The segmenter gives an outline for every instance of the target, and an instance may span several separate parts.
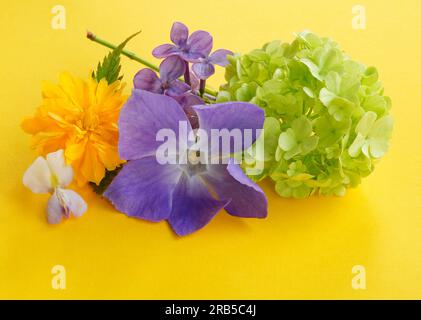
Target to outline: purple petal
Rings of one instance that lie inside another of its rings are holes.
[[[183,109],[187,116],[193,129],[197,129],[199,126],[198,118],[196,113],[192,107],[191,106],[204,104],[204,102],[201,98],[196,95],[192,94],[186,94],[180,99],[180,103],[183,108]]]
[[[211,155],[215,155],[215,152],[221,152],[220,156],[227,155],[227,150],[220,151],[223,144],[223,139],[219,136],[219,151],[215,143],[211,143],[212,133],[211,129],[228,129],[231,133],[241,133],[242,140],[237,138],[237,143],[234,143],[235,139],[232,135],[229,140],[230,142],[229,146],[224,146],[228,149],[228,154],[243,151],[252,145],[260,133],[256,130],[262,129],[264,120],[264,111],[254,104],[243,102],[229,102],[220,104],[206,105],[198,105],[193,107],[197,114],[199,119],[199,124],[200,128],[206,131],[209,139],[208,145],[211,146]]]
[[[175,22],[172,26],[170,35],[171,41],[180,47],[184,47],[186,43],[188,38],[188,32],[189,34],[188,28],[184,24],[179,22]]]
[[[56,224],[60,223],[64,215],[65,211],[60,202],[57,195],[57,194],[56,190],[51,196],[48,201],[47,208],[47,220],[49,224]]]
[[[198,96],[190,93],[185,95],[180,99],[180,103],[184,110],[189,107],[191,108],[192,106],[197,105],[201,105],[205,104],[203,100]]]
[[[191,90],[194,92],[198,92],[200,88],[200,82],[196,75],[191,71],[190,70],[190,74]]]
[[[178,80],[175,80],[170,83],[166,91],[165,89],[165,94],[175,98],[183,95],[188,91],[191,89],[190,86],[183,82]]]
[[[161,62],[159,69],[160,69],[160,77],[162,81],[162,82],[167,83],[171,82],[175,80],[184,74],[185,68],[186,68],[184,60],[177,56],[170,56]]]
[[[81,216],[86,212],[87,208],[87,204],[84,200],[79,194],[72,190],[66,189],[62,189],[64,190],[61,190],[64,195],[66,199],[66,204],[68,208],[73,215],[73,216],[77,218]]]
[[[213,44],[213,38],[208,32],[199,30],[192,33],[188,39],[187,44],[189,51],[192,55],[196,54],[200,54],[203,58],[207,57],[211,51]]]
[[[153,49],[152,54],[155,58],[165,58],[172,55],[179,54],[181,53],[180,49],[175,46],[171,44],[163,44]]]
[[[226,67],[229,63],[227,59],[228,54],[229,55],[233,55],[233,52],[223,49],[219,49],[212,53],[209,57],[209,61],[214,64],[224,67]]]
[[[179,121],[186,121],[188,120],[181,106],[173,98],[163,95],[155,94],[144,90],[134,89],[131,96],[121,110],[118,124],[119,130],[119,141],[118,145],[120,157],[126,160],[133,160],[148,156],[155,155],[155,151],[162,142],[156,141],[156,137],[159,130],[164,128],[173,130],[177,139],[179,134]],[[187,134],[191,131],[191,126],[187,123]]]
[[[168,220],[173,229],[178,235],[183,236],[191,233],[203,227],[211,221],[212,219],[229,201],[225,200],[218,200],[214,199],[198,176],[187,177],[187,175],[183,175],[173,194],[172,212]]]
[[[188,51],[186,52],[182,52],[178,55],[184,60],[192,63],[197,62],[201,61],[200,60],[204,58],[204,56],[202,53],[198,52],[192,52]]]
[[[136,89],[140,89],[156,93],[162,93],[162,90],[161,85],[162,85],[161,81],[157,75],[153,70],[149,69],[146,68],[139,71],[135,76],[133,82],[134,82],[134,86]]]
[[[168,218],[171,212],[172,205],[173,193],[182,172],[177,165],[162,165],[157,162],[155,155],[138,160],[131,161],[125,164],[122,169],[112,182],[103,195],[111,201],[117,210],[122,212],[129,216],[141,218],[151,221],[159,221]]]
[[[209,172],[205,178],[206,180],[220,198],[231,198],[231,200],[225,209],[228,213],[234,216],[256,218],[263,218],[267,216],[267,199],[262,189],[248,178],[244,173],[239,165],[234,163],[233,159],[231,159],[227,166],[221,165],[212,165]]]
[[[192,69],[194,73],[199,79],[204,80],[205,80],[215,73],[215,69],[213,65],[207,61],[203,61],[205,62],[194,63],[192,66]]]

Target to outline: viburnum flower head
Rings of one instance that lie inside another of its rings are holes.
[[[191,163],[161,164],[157,156],[157,151],[162,144],[157,137],[160,130],[165,129],[175,133],[177,142],[184,142],[179,132],[180,123],[184,123],[188,136],[195,134],[181,105],[173,98],[135,89],[121,112],[119,122],[120,133],[119,142],[119,152],[121,157],[128,161],[108,188],[104,194],[114,205],[116,209],[128,215],[152,221],[167,220],[178,235],[186,235],[204,227],[223,207],[232,216],[264,218],[267,214],[267,200],[262,190],[246,176],[239,165],[232,158],[226,163]],[[249,130],[255,133],[249,141],[245,141],[239,145],[230,143],[231,148],[227,153],[221,153],[221,157],[228,157],[233,153],[241,152],[252,144],[257,137],[258,129],[262,128],[264,117],[263,110],[250,103],[234,102],[210,105],[196,105],[192,106],[198,118],[199,131],[207,132],[210,138],[212,129],[238,130],[242,132]],[[197,150],[190,150],[188,144],[186,148],[188,157],[195,157]],[[208,144],[210,153],[213,146]],[[183,157],[180,153],[176,157]]]
[[[226,82],[218,93],[217,102],[232,101],[242,101],[255,103],[265,110],[264,154],[259,155],[253,159],[264,167],[263,173],[252,179],[259,180],[268,176],[276,182],[276,192],[285,197],[305,198],[315,193],[326,195],[344,195],[347,188],[356,186],[373,171],[376,163],[387,151],[393,127],[393,120],[390,114],[391,100],[385,95],[376,68],[366,66],[353,60],[331,39],[317,36],[313,33],[306,31],[298,34],[293,43],[271,42],[246,54],[233,56],[226,68]]]

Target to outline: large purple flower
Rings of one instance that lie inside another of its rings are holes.
[[[155,94],[142,90],[134,89],[131,96],[121,111],[119,122],[119,151],[121,158],[129,160],[105,192],[105,197],[109,199],[119,211],[131,216],[153,221],[167,220],[178,235],[187,235],[205,226],[223,208],[233,216],[264,218],[267,214],[267,200],[262,190],[245,175],[239,165],[230,159],[228,164],[191,164],[160,164],[157,159],[157,150],[162,143],[156,139],[158,132],[163,128],[173,130],[178,141],[183,140],[179,131],[180,123],[186,123],[186,134],[194,134],[182,108],[176,100],[168,96]],[[241,102],[232,102],[223,104],[205,105],[196,105],[192,107],[197,115],[200,128],[211,136],[211,129],[239,130],[243,133],[247,129],[255,132],[263,127],[264,111],[253,104]],[[239,152],[250,146],[257,137],[255,133],[252,139],[246,140],[240,145],[230,143],[229,154]]]
[[[140,89],[160,94],[164,94],[175,97],[181,96],[185,93],[190,90],[190,86],[177,79],[184,74],[186,66],[183,60],[177,56],[171,56],[162,61],[159,68],[160,72],[160,78],[153,70],[146,68],[141,70],[134,76],[134,86],[136,89]]]
[[[164,44],[155,48],[152,53],[157,58],[165,58],[174,55],[178,55],[187,62],[196,62],[200,58],[204,58],[208,56],[213,46],[213,41],[212,37],[208,32],[200,30],[194,32],[189,36],[188,28],[183,23],[175,22],[172,27],[170,37],[174,44]]]

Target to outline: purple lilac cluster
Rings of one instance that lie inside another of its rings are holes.
[[[139,71],[134,78],[134,88],[144,90],[155,93],[167,95],[175,99],[181,104],[189,118],[193,126],[197,126],[197,117],[192,110],[192,105],[205,104],[202,99],[205,89],[207,79],[215,73],[215,64],[224,67],[228,65],[227,56],[233,54],[231,51],[223,49],[216,50],[215,52],[211,53],[213,45],[213,38],[208,32],[201,30],[195,31],[190,36],[187,26],[180,22],[175,22],[171,28],[170,37],[173,44],[164,44],[155,48],[152,53],[154,57],[164,59],[159,66],[159,77],[153,70],[146,68]],[[184,75],[184,82],[178,79]]]

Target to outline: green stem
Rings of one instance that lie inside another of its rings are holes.
[[[152,63],[142,58],[137,56],[136,54],[125,49],[120,53],[122,54],[133,60],[138,62],[156,71],[160,71],[158,67]],[[114,50],[117,46],[105,40],[100,38],[91,32],[87,31],[87,38],[97,43]]]
[[[123,49],[121,53],[123,55],[127,57],[132,60],[136,61],[156,71],[159,71],[159,67],[152,63],[138,56],[134,53],[125,49]],[[106,47],[114,50],[114,49],[118,46],[105,40],[100,38],[91,32],[87,31],[87,38],[94,42],[95,42]],[[205,92],[210,95],[214,96],[218,95],[216,91],[207,87],[206,89],[205,87]]]

